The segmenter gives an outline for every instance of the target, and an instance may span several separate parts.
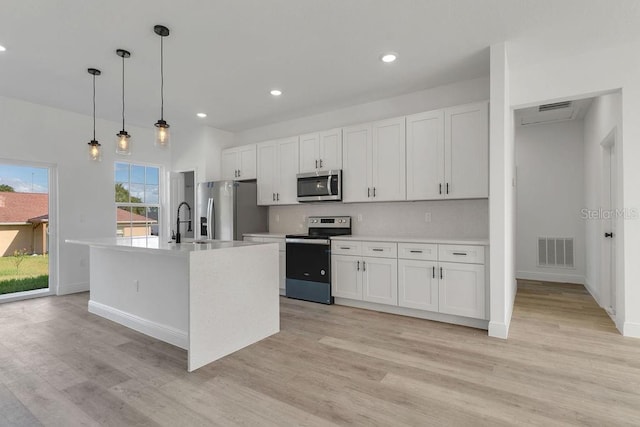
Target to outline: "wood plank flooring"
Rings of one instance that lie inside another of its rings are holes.
[[[508,341],[488,338],[485,331],[339,306],[326,306],[281,298],[281,333],[231,355],[190,374],[186,372],[186,352],[133,331],[87,312],[88,294],[43,298],[0,305],[0,426],[74,425],[147,426],[271,425],[276,426],[368,425],[392,426],[457,425],[467,426],[536,425],[640,425],[640,340],[621,337],[605,312],[599,308],[582,286],[521,281],[519,287]]]

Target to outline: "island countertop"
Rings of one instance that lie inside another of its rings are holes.
[[[180,243],[161,241],[158,237],[148,238],[124,237],[107,237],[103,238],[83,239],[69,239],[65,240],[66,243],[77,244],[98,247],[107,247],[121,250],[136,251],[155,253],[161,252],[165,254],[186,255],[192,252],[226,249],[231,248],[247,246],[269,244],[262,242],[239,241],[203,240],[186,240]]]

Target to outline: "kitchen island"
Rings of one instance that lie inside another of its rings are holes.
[[[215,241],[190,242],[178,244],[161,242],[156,238],[133,238],[127,237],[84,240],[66,240],[67,243],[81,244],[90,246],[90,290],[89,311],[143,333],[187,350],[189,372],[269,336],[279,332],[278,245],[274,243]]]

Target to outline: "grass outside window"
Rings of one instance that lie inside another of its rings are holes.
[[[9,293],[33,290],[47,288],[49,280],[49,259],[48,255],[26,255],[17,268],[14,256],[0,257],[0,294],[5,294]]]

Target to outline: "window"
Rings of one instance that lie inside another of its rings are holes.
[[[159,235],[160,185],[160,171],[159,167],[119,162],[115,162],[115,191],[116,213],[116,232],[118,237],[131,237],[145,239]]]

